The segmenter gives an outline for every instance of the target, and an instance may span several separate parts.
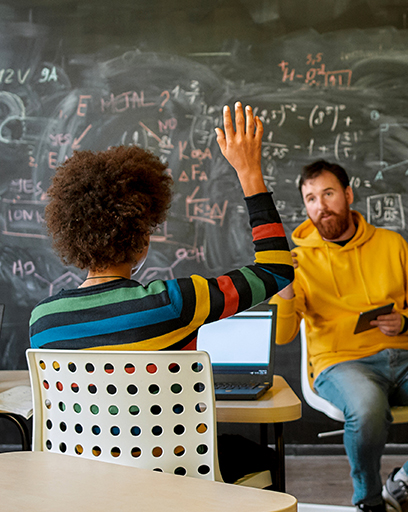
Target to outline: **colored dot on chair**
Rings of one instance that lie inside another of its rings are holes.
[[[133,374],[135,371],[135,366],[133,364],[129,363],[127,364],[126,364],[124,368],[126,373],[131,374]]]
[[[104,369],[106,373],[111,374],[114,372],[114,367],[111,363],[107,363],[104,365]]]

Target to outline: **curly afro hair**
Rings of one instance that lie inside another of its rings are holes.
[[[137,146],[118,146],[101,152],[83,151],[75,151],[72,157],[59,166],[48,191],[50,200],[45,210],[45,216],[48,232],[53,239],[53,246],[65,264],[88,270],[102,270],[110,266],[133,261],[136,253],[141,251],[146,245],[148,237],[155,228],[164,221],[171,201],[172,180],[166,171],[167,167],[153,154]]]

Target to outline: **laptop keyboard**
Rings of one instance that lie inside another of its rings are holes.
[[[215,389],[253,389],[259,386],[255,383],[215,383],[214,385]]]

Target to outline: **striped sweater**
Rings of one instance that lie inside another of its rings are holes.
[[[214,278],[206,279],[198,275],[165,281],[155,280],[145,286],[133,280],[116,280],[83,288],[63,290],[39,303],[32,312],[30,323],[30,339],[32,348],[133,350],[192,349],[196,348],[197,329],[205,323],[209,323],[245,310],[270,297],[289,284],[293,279],[292,260],[282,224],[270,194],[263,193],[246,198],[255,249],[255,263]]]

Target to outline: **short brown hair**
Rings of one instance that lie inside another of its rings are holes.
[[[298,188],[302,196],[302,186],[307,180],[315,178],[322,174],[325,171],[332,173],[338,180],[343,188],[346,189],[349,185],[349,178],[345,169],[341,166],[337,164],[328,162],[322,159],[320,159],[308,165],[304,166],[302,170]]]
[[[48,231],[53,239],[53,246],[65,264],[71,264],[81,269],[101,270],[113,265],[133,261],[135,253],[142,250],[150,233],[165,220],[166,214],[170,205],[172,180],[166,171],[167,167],[153,154],[137,146],[118,146],[100,152],[84,151],[75,151],[72,157],[59,166],[48,191],[50,200],[45,210],[45,217]]]

